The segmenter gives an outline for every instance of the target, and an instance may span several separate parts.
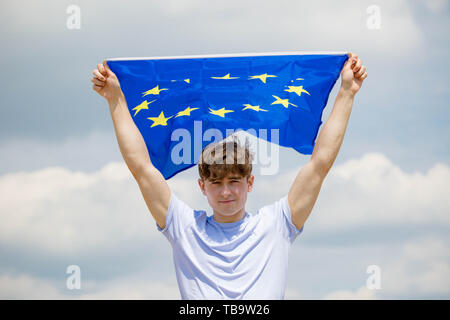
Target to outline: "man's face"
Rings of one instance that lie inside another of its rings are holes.
[[[254,176],[252,175],[249,177],[248,182],[246,177],[242,177],[236,174],[230,174],[221,180],[198,180],[201,189],[203,193],[207,198],[210,205],[214,210],[214,215],[218,218],[224,218],[221,220],[228,220],[234,217],[242,218],[245,213],[245,205],[247,198],[247,193],[251,191],[253,186]]]

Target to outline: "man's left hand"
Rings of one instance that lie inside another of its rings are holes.
[[[362,65],[362,61],[355,53],[350,53],[349,58],[346,62],[341,72],[341,89],[349,93],[354,96],[358,92],[362,85],[363,81],[367,78],[367,74],[366,67]]]

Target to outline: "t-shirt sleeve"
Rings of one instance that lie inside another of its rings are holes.
[[[297,236],[303,231],[303,227],[299,229],[293,224],[292,219],[291,213],[287,198],[287,195],[270,205],[266,207],[272,216],[274,220],[274,225],[276,228],[277,232],[280,232],[284,238],[288,240],[291,243],[293,243]]]
[[[295,239],[303,230],[304,225],[299,229],[293,224],[292,220],[292,216],[288,202],[287,195],[282,198],[279,201],[282,213],[283,218],[283,222],[280,224],[285,226],[284,227],[286,232],[286,234],[290,241],[292,243]]]
[[[160,228],[158,224],[156,223],[157,230],[163,233],[172,244],[184,235],[186,229],[195,221],[194,216],[194,211],[187,204],[182,201],[171,191],[171,196],[167,213],[165,219],[165,225],[164,229]]]

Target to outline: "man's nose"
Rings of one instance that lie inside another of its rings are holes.
[[[231,194],[231,191],[228,185],[226,184],[224,184],[223,189],[222,187],[221,193],[223,196],[227,196]]]

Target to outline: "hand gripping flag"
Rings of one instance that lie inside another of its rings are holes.
[[[285,147],[290,147],[303,154],[312,154],[319,128],[322,123],[322,112],[326,105],[330,93],[348,57],[347,53],[274,53],[272,54],[246,54],[230,55],[108,59],[107,64],[118,78],[133,120],[145,140],[152,163],[167,179],[197,163],[203,148],[210,143],[222,140],[235,131],[243,130],[267,141],[273,142],[268,133],[276,129],[278,136],[276,143]]]

